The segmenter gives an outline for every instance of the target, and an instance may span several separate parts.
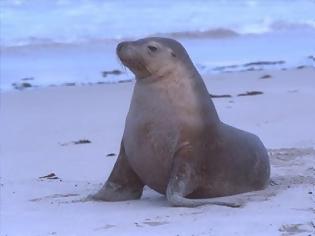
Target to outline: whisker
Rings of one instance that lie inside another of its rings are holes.
[[[118,56],[116,54],[116,59],[118,64],[119,64],[121,71],[122,71],[126,73],[128,72],[127,68],[122,62]]]

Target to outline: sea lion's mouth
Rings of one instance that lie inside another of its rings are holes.
[[[128,68],[135,74],[137,80],[138,79],[142,79],[149,76],[151,73],[147,70],[146,66],[140,61],[131,59],[129,60],[121,60],[123,64],[124,65]]]

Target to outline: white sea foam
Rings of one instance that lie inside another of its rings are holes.
[[[80,0],[76,1],[66,0],[3,0],[0,2],[1,12],[0,17],[2,30],[1,39],[2,46],[9,46],[55,42],[64,43],[72,43],[133,37],[140,37],[159,33],[166,34],[185,32],[209,32],[219,29],[234,32],[240,35],[245,34],[258,34],[275,31],[303,29],[307,28],[315,30],[315,2],[311,0],[279,0],[275,1],[255,0],[243,0],[234,1],[230,0],[220,1],[201,0],[191,1],[187,0],[161,1],[154,1],[136,0],[132,1],[118,0],[99,1],[95,0]]]

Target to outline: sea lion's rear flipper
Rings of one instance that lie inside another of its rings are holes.
[[[192,151],[190,145],[186,145],[175,153],[170,179],[167,188],[166,192],[166,196],[168,200],[172,206],[183,207],[194,207],[209,204],[214,205],[218,205],[230,207],[240,207],[242,204],[242,199],[237,197],[232,196],[215,198],[203,199],[190,199],[185,197],[192,193],[198,187],[198,183],[200,180],[198,174],[198,166],[195,166],[197,162],[195,161],[191,161],[193,157]]]
[[[94,195],[88,197],[93,200],[108,201],[121,201],[139,199],[142,194],[144,185],[136,174],[130,166],[126,157],[124,147],[122,142],[119,155],[112,171],[108,179],[101,189]]]

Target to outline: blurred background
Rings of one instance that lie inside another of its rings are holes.
[[[256,70],[268,68],[286,69],[291,67],[306,66],[314,66],[315,44],[315,0],[309,0],[212,0],[199,0],[195,1],[181,0],[167,1],[119,0],[0,0],[1,40],[1,89],[5,90],[15,88],[26,81],[30,86],[44,86],[66,84],[113,83],[132,79],[132,74],[125,71],[119,63],[115,54],[115,46],[119,41],[151,36],[173,37],[182,42],[187,49],[197,67],[202,74],[244,70]]]

